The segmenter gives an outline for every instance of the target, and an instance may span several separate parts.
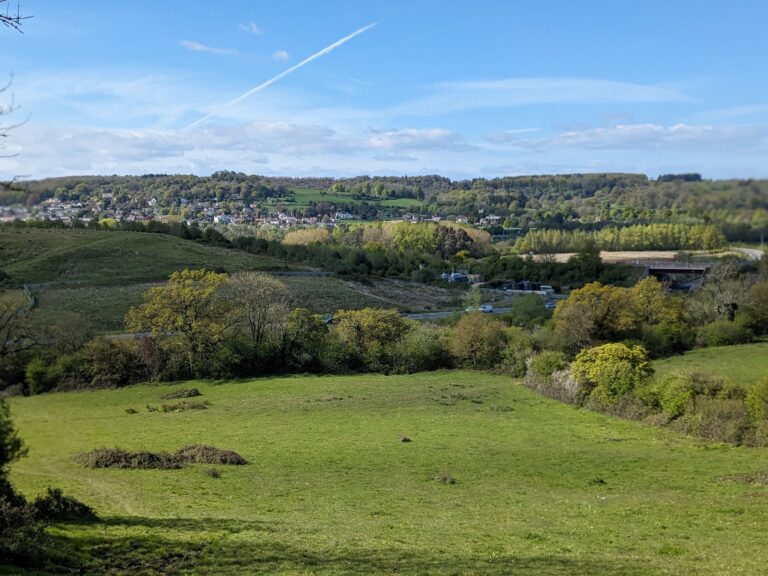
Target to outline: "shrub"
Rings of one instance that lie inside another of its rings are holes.
[[[544,381],[549,381],[554,372],[564,369],[567,365],[567,359],[564,353],[553,351],[545,351],[531,358],[527,369],[537,378]]]
[[[642,346],[629,346],[618,343],[611,343],[581,351],[571,365],[573,375],[583,394],[588,396],[599,404],[605,406],[614,404],[622,397],[640,385],[653,371],[650,365],[647,352]]]
[[[91,378],[90,386],[97,388],[119,387],[139,380],[143,374],[142,365],[137,351],[132,343],[120,340],[113,340],[105,338],[97,338],[86,344],[84,348],[84,360]]]
[[[750,421],[744,401],[740,399],[730,399],[712,398],[703,396],[696,399],[694,411],[673,422],[672,427],[686,433],[697,435],[706,439],[739,445],[744,443],[749,439]]]
[[[244,465],[248,463],[242,456],[233,451],[220,449],[212,446],[199,444],[183,447],[174,454],[180,461],[188,463],[198,463],[220,465]]]
[[[191,410],[203,410],[209,407],[209,401],[181,401],[181,402],[170,404],[162,404],[161,407],[162,412],[186,411]]]
[[[700,345],[707,346],[720,346],[747,343],[752,340],[753,334],[748,325],[747,317],[743,316],[739,316],[735,321],[719,320],[710,323],[700,328],[697,336],[697,340]]]
[[[758,423],[768,423],[768,377],[763,379],[749,389],[746,398],[746,406],[749,414],[753,422]]]
[[[201,396],[201,392],[196,388],[179,388],[179,389],[169,392],[161,396],[160,399],[164,400],[179,399]]]
[[[49,365],[43,358],[38,356],[32,359],[27,365],[25,371],[25,381],[31,394],[39,394],[49,390],[53,387],[49,373]]]
[[[43,523],[39,521],[35,508],[13,490],[11,486],[4,479],[0,478],[0,557],[5,562],[10,561],[15,563],[28,562],[33,562],[40,559],[40,554],[45,536]]]
[[[507,343],[506,347],[502,354],[501,362],[499,368],[504,372],[514,377],[523,377],[525,374],[527,360],[534,354],[533,347],[533,341],[529,333],[520,328],[509,328],[505,332]]]
[[[37,513],[37,517],[48,522],[65,521],[89,521],[96,520],[97,516],[94,510],[89,506],[72,497],[64,496],[62,489],[53,489],[49,487],[44,496],[38,496],[32,504]]]
[[[434,331],[420,325],[411,329],[393,348],[392,360],[393,364],[393,371],[397,373],[411,373],[423,371],[434,370],[447,364],[447,354],[441,342],[438,334]]]
[[[165,452],[154,453],[145,451],[131,452],[116,448],[112,449],[102,448],[78,456],[77,460],[81,465],[91,468],[150,469],[175,469],[181,467],[181,463],[175,456]]]

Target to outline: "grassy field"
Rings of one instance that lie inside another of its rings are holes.
[[[299,189],[292,189],[291,204],[297,206],[307,206],[312,202],[318,203],[323,202],[334,204],[358,204],[363,201],[355,199],[352,195],[344,194],[332,194],[313,189]],[[368,200],[367,202],[383,206],[398,207],[413,207],[420,206],[424,203],[419,200],[411,198],[396,198],[398,199],[380,200]]]
[[[750,344],[716,347],[693,350],[681,355],[654,361],[653,366],[658,376],[662,376],[676,370],[695,370],[722,376],[733,382],[749,386],[768,376],[768,341]]]
[[[506,377],[472,372],[440,372],[407,376],[289,377],[237,382],[193,383],[211,404],[208,410],[177,413],[147,412],[145,405],[158,405],[166,386],[137,386],[119,390],[46,395],[12,400],[12,412],[31,453],[12,468],[11,479],[30,497],[52,484],[95,506],[103,519],[98,524],[60,524],[52,529],[58,551],[73,547],[69,563],[82,563],[87,574],[112,569],[114,573],[285,574],[526,574],[530,575],[763,574],[766,565],[765,528],[768,523],[768,488],[722,477],[768,470],[768,450],[707,444],[669,432],[579,409],[537,396]],[[90,470],[75,463],[76,454],[100,447],[170,451],[197,441],[235,450],[250,460],[246,467],[219,467],[221,478],[206,475],[207,465],[192,465],[179,470]],[[456,478],[452,485],[434,480],[440,474]]]
[[[282,270],[291,268],[283,262],[267,257],[197,243],[167,235],[129,232],[16,228],[0,227],[0,267],[18,283],[72,286],[122,285],[165,280],[172,272],[186,268],[222,269],[227,271],[246,270]]]

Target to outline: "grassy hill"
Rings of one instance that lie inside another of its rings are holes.
[[[768,450],[705,444],[667,431],[582,410],[542,398],[505,377],[471,372],[443,372],[406,376],[290,377],[219,383],[193,382],[211,404],[207,410],[168,413],[147,411],[169,389],[164,386],[137,386],[120,390],[46,395],[12,400],[13,417],[30,448],[29,456],[12,467],[11,479],[29,496],[52,484],[96,507],[103,520],[96,525],[61,524],[52,529],[58,549],[74,545],[87,573],[100,572],[107,567],[146,573],[415,574],[637,575],[642,574],[761,574],[768,559],[762,530],[768,521],[768,487],[740,481],[742,475],[768,471]],[[76,454],[100,447],[172,451],[198,441],[238,452],[249,460],[249,466],[219,467],[221,478],[208,475],[209,465],[193,465],[177,470],[88,470],[75,463]],[[455,485],[434,480],[437,475],[454,477]]]
[[[654,361],[653,366],[657,374],[661,376],[677,370],[695,370],[711,374],[717,374],[733,382],[749,386],[768,376],[768,341],[741,345],[715,347],[693,350],[680,355]]]
[[[130,307],[140,303],[144,292],[153,285],[165,281],[172,272],[186,268],[204,268],[228,271],[249,270],[281,271],[294,270],[298,267],[273,258],[194,242],[171,236],[145,233],[0,227],[0,270],[4,270],[16,284],[30,284],[38,303],[36,322],[43,327],[55,323],[63,311],[76,311],[98,331],[122,331],[124,315]],[[367,284],[333,277],[286,277],[280,279],[288,286],[291,296],[289,305],[309,308],[315,312],[327,314],[343,308],[392,307],[404,310],[426,310],[457,305],[458,291],[389,279],[373,279]]]
[[[51,286],[92,285],[98,286],[131,284],[165,280],[172,272],[185,268],[223,269],[229,272],[239,270],[282,270],[290,268],[282,261],[263,256],[201,244],[166,235],[145,233],[0,227],[0,266],[15,282]]]

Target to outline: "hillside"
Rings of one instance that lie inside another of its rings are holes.
[[[768,517],[766,485],[741,481],[768,469],[768,450],[707,445],[673,433],[567,406],[538,396],[504,377],[473,372],[445,372],[405,376],[271,378],[237,383],[192,383],[210,403],[207,410],[168,413],[147,411],[146,405],[158,406],[167,386],[138,386],[117,390],[46,395],[12,400],[13,415],[31,454],[12,467],[11,480],[30,496],[53,484],[96,507],[103,521],[95,525],[60,525],[53,530],[56,547],[75,546],[79,554],[66,556],[70,566],[83,561],[86,572],[99,572],[106,566],[145,572],[325,574],[528,574],[533,575],[760,574],[768,560],[762,537]],[[208,475],[209,465],[190,465],[179,470],[86,469],[75,463],[76,454],[101,447],[172,451],[196,441],[239,452],[251,463],[246,466],[216,466],[222,477]],[[456,479],[453,485],[434,480],[439,476]]]
[[[658,376],[662,376],[676,370],[692,370],[699,371],[712,375],[718,375],[735,383],[750,386],[764,378],[768,377],[768,342],[764,341],[756,343],[739,345],[714,347],[691,350],[683,354],[654,361],[653,366]]]
[[[168,235],[133,232],[0,227],[0,269],[10,276],[5,287],[29,285],[38,302],[34,321],[42,327],[57,323],[65,312],[77,312],[97,332],[121,331],[126,311],[141,302],[143,293],[150,287],[166,280],[172,272],[186,268],[202,268],[232,272],[243,270],[257,270],[281,272],[299,270],[298,266],[266,256],[199,243]],[[390,307],[405,310],[429,310],[460,305],[461,295],[455,290],[398,280],[372,278],[367,283],[333,277],[285,276],[280,279],[289,287],[291,307],[308,307],[315,313],[330,314],[341,308]]]
[[[50,286],[111,285],[123,285],[165,280],[173,271],[185,268],[221,269],[230,272],[240,270],[283,270],[292,268],[276,259],[218,247],[205,245],[162,234],[82,230],[0,227],[0,266],[16,284],[29,284]]]

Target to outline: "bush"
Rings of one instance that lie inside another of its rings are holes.
[[[768,424],[768,377],[762,380],[749,389],[746,398],[746,406],[749,414],[753,422],[758,423],[764,423]]]
[[[169,412],[180,411],[180,412],[192,410],[202,410],[207,409],[209,405],[209,401],[181,401],[181,402],[170,404],[162,404],[161,407],[162,412]]]
[[[177,451],[175,455],[180,461],[188,463],[198,463],[220,465],[244,465],[248,463],[244,458],[234,451],[225,450],[206,445],[197,444],[184,447]]]
[[[503,372],[515,377],[524,377],[526,370],[526,361],[534,354],[533,345],[533,341],[529,333],[520,328],[510,328],[505,331],[506,335],[507,345],[505,349],[502,353],[502,358],[499,367]]]
[[[179,399],[201,396],[201,392],[196,388],[179,388],[179,389],[169,392],[161,396],[160,399],[164,400]]]
[[[618,343],[611,343],[581,351],[571,365],[571,369],[574,377],[584,395],[588,396],[600,405],[606,406],[614,404],[622,397],[636,388],[653,372],[649,362],[647,351],[641,346],[629,346]]]
[[[45,536],[43,523],[38,520],[36,509],[22,497],[14,492],[10,485],[4,480],[0,478],[0,520],[0,557],[4,562],[9,561],[16,563],[36,561],[40,559],[40,554]]]
[[[439,369],[447,364],[447,353],[442,344],[438,334],[434,331],[420,325],[413,328],[394,346],[392,355],[393,371],[397,373],[411,373]]]
[[[175,456],[165,452],[154,453],[145,451],[131,452],[119,449],[113,449],[101,448],[78,456],[77,461],[82,465],[89,468],[110,468],[133,469],[175,469],[180,468],[182,464]]]
[[[27,365],[25,371],[25,381],[31,394],[39,394],[52,388],[51,378],[49,376],[49,365],[43,358],[38,356],[32,359]]]
[[[703,397],[696,398],[694,411],[688,414],[672,423],[673,428],[689,434],[693,434],[707,439],[739,445],[748,441],[750,433],[750,421],[744,401],[740,399],[730,399]]]
[[[747,343],[752,340],[753,334],[748,325],[748,320],[746,316],[739,316],[735,321],[719,320],[710,323],[700,328],[697,336],[697,340],[700,345],[707,346],[720,346]]]
[[[91,379],[90,386],[96,388],[108,388],[122,386],[139,380],[146,375],[137,350],[133,343],[121,340],[115,340],[104,338],[98,338],[91,341],[84,346],[84,361]]]
[[[96,520],[97,516],[94,510],[89,506],[72,497],[64,496],[61,489],[53,489],[49,487],[44,496],[38,496],[32,504],[36,512],[38,518],[49,522],[66,521],[89,521]]]
[[[567,365],[567,359],[565,354],[561,352],[551,351],[544,351],[530,359],[528,370],[537,378],[543,381],[549,381],[554,372],[564,369]]]
[[[91,468],[153,469],[179,469],[185,464],[194,464],[198,463],[220,465],[244,465],[248,462],[236,452],[200,444],[185,446],[172,454],[165,452],[149,452],[145,451],[131,452],[119,449],[98,449],[78,456],[77,460],[81,465]]]

